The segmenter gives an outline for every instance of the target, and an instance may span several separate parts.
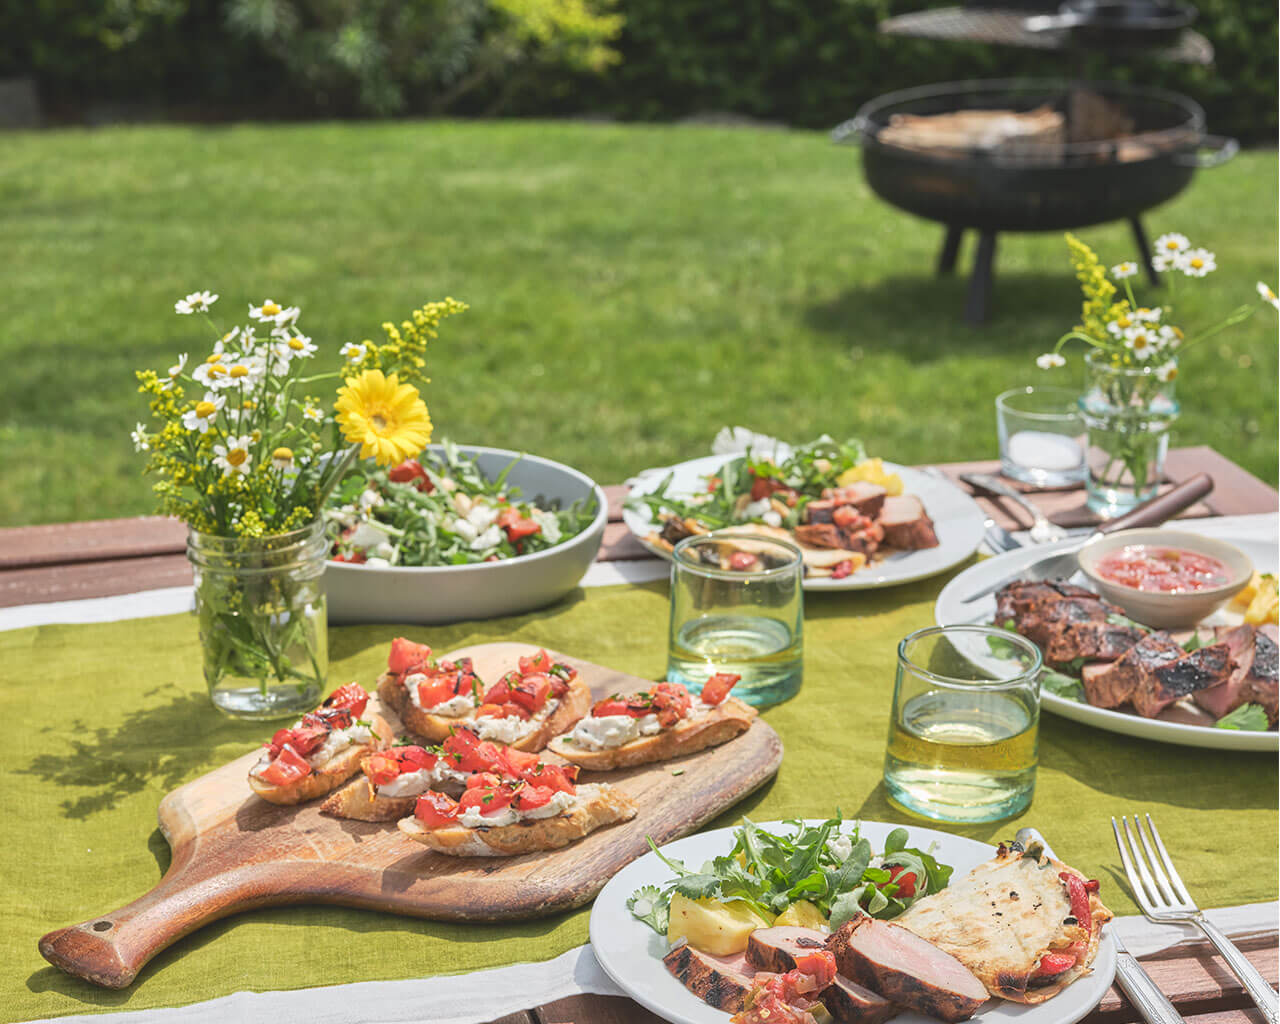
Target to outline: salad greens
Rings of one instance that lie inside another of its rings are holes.
[[[797,493],[796,502],[780,520],[769,524],[792,529],[803,521],[803,510],[809,501],[820,497],[824,489],[837,487],[839,477],[867,459],[863,442],[853,439],[840,443],[825,435],[815,441],[793,448],[791,454],[779,463],[748,450],[744,455],[727,460],[708,481],[708,490],[704,495],[682,496],[669,494],[674,474],[669,474],[653,492],[628,498],[627,507],[637,511],[648,509],[655,521],[672,512],[682,518],[695,518],[711,530],[748,522],[769,522],[769,509],[748,507],[761,504],[758,497],[763,489],[756,484],[757,480],[773,480]]]
[[[772,834],[744,817],[736,831],[734,847],[695,870],[663,854],[650,839],[651,849],[676,875],[664,887],[644,886],[626,901],[633,915],[663,934],[667,929],[671,894],[677,892],[692,899],[712,897],[725,902],[740,901],[769,921],[800,899],[812,903],[829,918],[832,930],[862,912],[884,919],[894,918],[920,898],[946,887],[953,867],[939,864],[930,852],[908,847],[908,830],[896,827],[887,837],[881,855],[875,858],[870,841],[860,836],[857,822],[848,832],[838,814],[814,827],[796,819],[785,822],[795,830],[789,835]]]
[[[594,519],[597,511],[594,497],[565,509],[540,498],[527,500],[505,480],[519,459],[514,460],[494,479],[487,478],[474,459],[462,454],[452,442],[444,441],[442,454],[427,452],[418,460],[409,460],[394,467],[356,471],[339,485],[324,511],[333,559],[377,566],[448,566],[502,560],[550,548],[584,531]]]

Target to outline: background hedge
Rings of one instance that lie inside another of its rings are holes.
[[[598,78],[543,62],[532,75],[522,66],[519,90],[499,81],[469,92],[445,109],[456,114],[512,113],[531,116],[597,114],[640,120],[671,119],[711,110],[807,127],[827,128],[847,118],[867,99],[893,89],[951,79],[1075,73],[1082,68],[1069,56],[979,45],[912,40],[879,35],[875,25],[884,18],[949,0],[617,0],[626,25],[614,45],[622,59]],[[0,9],[0,77],[34,73],[46,104],[55,114],[74,120],[114,104],[131,104],[126,112],[185,118],[225,118],[346,115],[359,110],[357,82],[350,83],[350,95],[318,99],[299,72],[228,27],[228,0],[26,0]],[[1147,60],[1087,58],[1083,69],[1092,77],[1139,81],[1188,93],[1207,107],[1210,130],[1254,142],[1275,140],[1277,129],[1277,17],[1274,5],[1253,0],[1199,0],[1199,29],[1216,47],[1216,64],[1208,69]],[[440,105],[422,97],[405,114],[440,112]],[[404,0],[427,7],[447,0]],[[353,0],[354,11],[376,0]]]

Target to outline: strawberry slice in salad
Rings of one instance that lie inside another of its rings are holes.
[[[656,735],[681,723],[706,714],[723,703],[739,676],[725,673],[712,676],[704,685],[700,699],[695,701],[684,684],[660,682],[650,689],[627,695],[613,695],[596,703],[588,716],[579,721],[566,739],[588,750],[598,750],[619,747],[640,738]]]

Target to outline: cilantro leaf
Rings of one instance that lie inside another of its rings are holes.
[[[636,890],[626,901],[627,908],[635,917],[649,925],[660,934],[666,935],[669,922],[669,896],[665,895],[655,886],[649,885]]]
[[[673,886],[676,891],[692,899],[697,899],[716,896],[720,893],[721,881],[715,874],[707,873],[691,873],[676,879]]]
[[[1253,703],[1248,703],[1240,706],[1218,720],[1215,724],[1215,728],[1230,730],[1257,731],[1266,731],[1269,727],[1269,721],[1264,708],[1260,705]]]
[[[1042,691],[1046,691],[1056,696],[1079,702],[1085,702],[1085,694],[1084,689],[1080,681],[1065,674],[1054,670],[1045,668],[1041,673],[1040,680]]]

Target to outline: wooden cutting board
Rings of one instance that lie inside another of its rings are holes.
[[[395,825],[346,821],[319,814],[320,800],[296,807],[278,807],[251,794],[246,775],[261,753],[258,749],[169,793],[158,806],[159,826],[173,850],[170,868],[153,889],[129,905],[46,935],[38,942],[42,956],[61,969],[105,987],[124,988],[157,952],[207,923],[246,909],[294,903],[331,903],[441,920],[502,920],[544,916],[588,903],[618,870],[648,850],[647,835],[660,845],[692,832],[766,782],[777,772],[784,751],[776,732],[758,719],[746,733],[723,745],[680,759],[608,773],[583,773],[583,781],[607,781],[632,797],[640,808],[634,820],[600,829],[563,850],[508,858],[456,858],[430,852],[399,833]],[[471,656],[480,679],[495,680],[538,648],[522,643],[490,643],[452,652],[445,657]],[[596,697],[645,689],[651,682],[552,651],[554,659],[575,666]]]

